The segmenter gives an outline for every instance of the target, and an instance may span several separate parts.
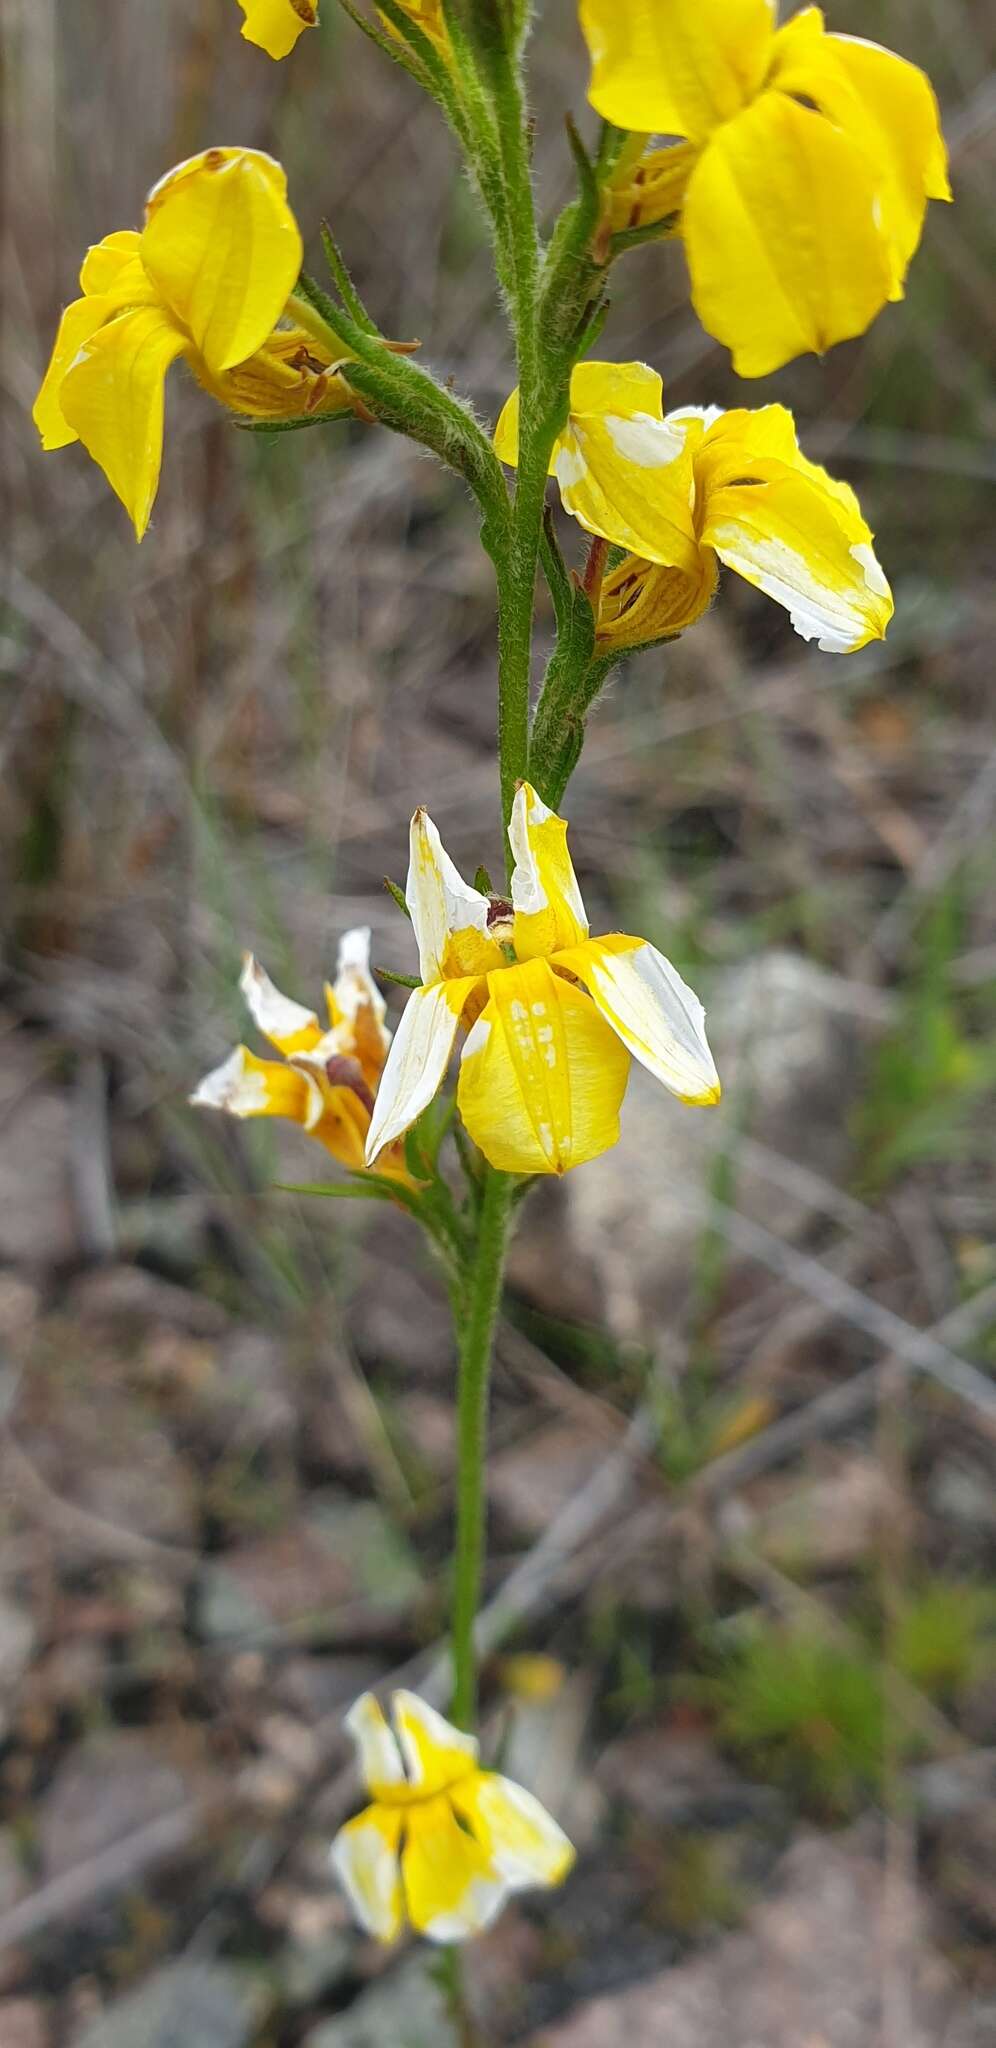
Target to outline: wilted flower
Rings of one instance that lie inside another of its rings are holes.
[[[891,52],[863,39],[826,33],[821,8],[806,7],[779,30],[774,0],[580,0],[581,22],[593,62],[589,99],[605,118],[625,129],[682,139],[680,157],[655,149],[646,161],[647,192],[632,192],[630,217],[614,206],[612,226],[640,225],[653,218],[653,186],[662,181],[665,215],[674,209],[678,192],[695,309],[707,331],[728,346],[741,376],[761,376],[807,350],[819,352],[866,329],[887,300],[901,298],[906,271],[920,239],[927,200],[951,198],[935,97],[924,72]]]
[[[603,649],[620,649],[684,629],[703,613],[716,586],[717,558],[787,608],[795,630],[827,651],[850,652],[883,635],[894,610],[889,587],[873,550],[873,538],[852,488],[805,458],[798,447],[792,415],[780,405],[727,411],[689,407],[663,417],[661,378],[645,364],[581,363],[572,374],[569,418],[550,459],[565,507],[585,529],[628,551],[603,588],[597,632]],[[499,457],[514,465],[518,454],[518,392],[504,407],[494,437]]]
[[[364,1694],[346,1716],[372,1803],[337,1833],[330,1857],[363,1927],[382,1941],[392,1941],[405,1923],[439,1942],[461,1941],[489,1926],[512,1891],[560,1883],[574,1860],[574,1848],[534,1795],[501,1775],[479,1768],[477,1740],[453,1727],[415,1694],[401,1690],[392,1695],[393,1732],[372,1693]]]
[[[141,540],[157,490],[162,455],[165,378],[171,363],[182,354],[200,383],[231,409],[250,416],[276,419],[348,409],[354,401],[334,368],[349,355],[343,348],[335,358],[300,327],[281,323],[301,266],[302,239],[286,198],[286,175],[279,164],[256,150],[212,149],[175,168],[149,194],[144,229],[114,232],[88,251],[79,277],[83,293],[63,314],[49,366],[35,403],[34,416],[46,450],[81,440],[129,512]]]
[[[674,1093],[689,1103],[710,1104],[719,1099],[719,1082],[705,1035],[703,1007],[669,962],[644,939],[618,934],[592,939],[566,842],[566,825],[545,806],[531,785],[519,786],[508,833],[515,862],[510,901],[485,896],[463,882],[424,810],[414,813],[406,897],[419,947],[422,984],[410,997],[388,1057],[367,1142],[369,1162],[423,1112],[441,1085],[459,1025],[469,1030],[462,1052],[457,1100],[467,1131],[493,1166],[511,1173],[561,1173],[605,1151],[618,1140],[618,1117],[632,1055]]]
[[[252,955],[246,955],[239,983],[254,1023],[281,1055],[280,1060],[260,1058],[241,1043],[224,1062],[205,1077],[190,1099],[194,1105],[221,1109],[240,1118],[271,1116],[289,1119],[321,1143],[345,1166],[355,1171],[364,1170],[366,1141],[377,1090],[392,1038],[384,1023],[385,1002],[369,971],[370,929],[357,927],[345,933],[340,944],[335,983],[325,989],[329,1026],[323,1027],[315,1013],[280,993]],[[380,1173],[407,1178],[401,1147],[391,1147],[379,1164]]]

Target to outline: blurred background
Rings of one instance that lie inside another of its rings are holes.
[[[404,1217],[275,1192],[273,1181],[326,1178],[325,1156],[294,1135],[193,1114],[185,1096],[245,1030],[235,979],[246,946],[299,1001],[315,1002],[345,926],[372,924],[375,962],[410,973],[410,935],[379,882],[405,871],[408,812],[425,801],[462,867],[497,866],[492,579],[460,488],[409,445],[353,422],[277,439],[241,435],[179,371],[170,376],[163,485],[144,545],[81,450],[42,457],[28,411],[87,243],[140,220],[145,189],[171,164],[208,143],[252,143],[282,158],[316,273],[325,213],[378,320],[494,417],[512,378],[476,208],[435,110],[334,8],[282,66],[240,41],[235,0],[3,0],[2,402],[0,1269],[0,2048],[447,2048],[454,2039],[421,1950],[385,1955],[354,1933],[325,1869],[329,1836],[355,1800],[340,1715],[361,1687],[431,1658],[444,1630],[453,1469],[453,1353],[441,1289]],[[907,296],[863,340],[744,387],[690,315],[680,245],[641,251],[618,268],[603,354],[652,361],[672,403],[791,403],[805,450],[856,485],[897,598],[888,642],[845,660],[806,649],[780,610],[730,576],[710,617],[672,648],[629,662],[597,714],[569,802],[573,848],[594,928],[645,931],[703,990],[727,1094],[720,1114],[697,1117],[634,1075],[619,1148],[527,1206],[498,1340],[488,1594],[507,1622],[486,1673],[486,1739],[569,1827],[581,1856],[565,1889],[511,1910],[468,1961],[486,2041],[550,2048],[980,2048],[996,2039],[996,1637],[994,1109],[996,992],[993,501],[995,19],[986,0],[838,0],[832,25],[876,36],[929,69],[941,95],[957,206],[932,209]],[[592,130],[575,12],[553,0],[533,44],[538,187],[551,210],[571,191],[564,112]]]

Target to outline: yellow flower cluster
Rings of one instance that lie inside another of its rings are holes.
[[[638,175],[627,162],[613,206],[612,227],[641,226],[679,210],[695,309],[706,330],[730,348],[739,375],[763,376],[802,352],[818,351],[863,332],[888,300],[901,298],[906,271],[920,239],[927,200],[951,198],[935,96],[923,71],[872,42],[827,32],[821,8],[809,5],[778,29],[775,0],[580,0],[581,23],[593,63],[589,97],[599,113],[622,129],[681,139],[676,149],[649,149]]]

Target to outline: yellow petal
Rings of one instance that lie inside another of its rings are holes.
[[[370,971],[370,927],[347,930],[340,941],[335,982],[326,992],[330,1024],[335,1035],[335,1051],[357,1058],[368,1086],[375,1093],[391,1042],[391,1034],[385,1024],[386,1002]]]
[[[193,1105],[221,1109],[237,1117],[276,1116],[286,1118],[309,1130],[316,1126],[322,1114],[322,1097],[310,1078],[283,1063],[261,1059],[241,1044],[228,1058],[202,1080],[190,1099]]]
[[[259,151],[214,149],[188,161],[169,174],[150,194],[141,252],[144,265],[164,299],[185,328],[212,373],[223,371],[253,355],[275,327],[300,272],[303,245],[286,197],[286,177],[280,165]]]
[[[619,127],[703,139],[717,124],[733,116],[759,89],[767,68],[773,31],[773,10],[768,0],[581,0],[581,25],[593,61],[588,97],[599,113]]]
[[[70,444],[78,438],[76,430],[65,418],[62,408],[61,395],[64,378],[82,348],[114,312],[112,302],[107,298],[86,297],[70,303],[63,312],[49,364],[33,406],[33,419],[41,437],[43,450],[51,451]]]
[[[514,922],[513,944],[519,961],[548,956],[559,948],[581,942],[588,934],[588,923],[566,841],[567,823],[549,810],[529,783],[522,783],[516,791],[508,830],[509,842],[516,863],[511,882]]]
[[[80,274],[80,285],[86,296],[107,296],[119,308],[156,302],[155,288],[141,261],[141,238],[135,229],[113,232],[88,249]]]
[[[485,1850],[490,1863],[512,1889],[562,1882],[574,1860],[576,1854],[567,1836],[534,1795],[498,1773],[479,1771],[452,1790],[453,1806]]]
[[[592,939],[557,956],[554,964],[576,975],[585,985],[595,1006],[629,1052],[672,1092],[691,1104],[709,1104],[719,1100],[720,1085],[705,1033],[703,1005],[667,959],[645,941],[622,935]]]
[[[359,1765],[364,1781],[375,1799],[406,1782],[403,1760],[396,1738],[374,1694],[367,1692],[358,1698],[344,1718],[344,1727],[356,1745]]]
[[[695,623],[709,607],[718,581],[718,561],[712,548],[700,548],[697,573],[652,564],[630,554],[602,579],[595,641],[599,651],[619,653],[679,634]]]
[[[338,1831],[330,1852],[330,1863],[343,1884],[359,1924],[379,1940],[389,1943],[399,1934],[405,1914],[399,1855],[400,1838],[404,1820],[401,1810],[372,1805]]]
[[[883,635],[894,610],[890,589],[873,551],[872,537],[852,489],[806,459],[798,448],[792,417],[783,407],[771,406],[754,412],[739,410],[725,415],[705,435],[698,463],[702,541],[714,547],[721,560],[788,609],[793,626],[807,640],[815,638],[823,652],[850,652]]]
[[[250,952],[244,956],[239,985],[253,1021],[259,1029],[285,1056],[292,1052],[313,1050],[323,1035],[315,1013],[280,993],[264,970]]]
[[[448,1788],[475,1770],[479,1746],[474,1737],[452,1726],[422,1698],[406,1690],[398,1690],[392,1696],[392,1715],[400,1749],[406,1765],[408,1784],[428,1797]]]
[[[241,31],[243,38],[263,49],[272,59],[281,59],[290,53],[302,31],[317,24],[318,12],[313,0],[238,0],[246,18]]]
[[[278,419],[324,417],[353,410],[354,396],[333,365],[332,357],[301,329],[280,327],[245,361],[215,375],[201,358],[193,356],[191,366],[201,386],[228,408],[249,418]],[[335,362],[347,361],[348,352],[342,349]]]
[[[494,1918],[507,1897],[508,1885],[492,1868],[486,1853],[457,1821],[449,1799],[444,1794],[407,1809],[407,1836],[402,1855],[402,1871],[408,1916],[414,1929],[439,1942],[461,1941],[483,1930]]]
[[[621,1043],[600,1019],[592,1002],[573,984],[553,974],[546,960],[532,960],[491,975],[488,980],[489,1001],[467,1037],[460,1068],[457,1104],[470,1135],[494,1167],[513,1173],[561,1173],[607,1150],[618,1138],[618,1116],[630,1065]]]
[[[483,974],[503,960],[499,944],[488,937],[489,899],[465,882],[442,845],[437,828],[424,809],[417,810],[411,820],[409,867],[405,893],[419,950],[420,972],[424,985],[443,977]]]
[[[158,484],[162,453],[165,376],[170,364],[184,348],[184,337],[156,305],[119,313],[90,337],[61,382],[62,413],[131,515],[138,540],[145,533]]]
[[[411,993],[392,1043],[378,1089],[366,1145],[366,1164],[373,1166],[383,1148],[400,1138],[432,1101],[444,1079],[460,1017],[467,1002],[481,979],[475,975],[438,982]]]
[[[614,415],[589,413],[573,416],[556,449],[555,469],[565,507],[587,531],[645,558],[696,574],[698,555],[692,508],[693,484],[693,433],[649,418],[633,420]]]
[[[352,1171],[362,1171],[365,1165],[365,1149],[369,1128],[373,1098],[364,1081],[358,1061],[333,1055],[330,1060],[321,1047],[314,1053],[291,1053],[288,1064],[313,1084],[320,1099],[320,1114],[307,1125],[309,1135],[321,1142],[338,1161]],[[330,1076],[336,1065],[349,1071],[349,1079]]]
[[[908,264],[919,240],[928,198],[951,199],[936,99],[928,78],[919,68],[878,45],[858,38],[824,34],[821,10],[810,7],[792,19],[775,37],[769,83],[779,90],[809,100],[838,127],[848,132],[876,163],[876,216],[890,246],[894,264],[894,295],[898,296]]]
[[[614,363],[586,360],[573,369],[570,386],[570,416],[610,414],[614,419],[624,421],[662,420],[662,381],[658,372],[642,362]],[[494,434],[494,446],[499,459],[514,467],[518,462],[519,394],[516,388],[502,409]],[[558,441],[551,456],[548,473],[556,475]]]
[[[800,353],[824,350],[864,331],[889,297],[894,272],[888,242],[875,222],[876,169],[866,149],[818,113],[777,91],[769,91],[713,135],[693,171],[685,196],[682,223],[695,309],[707,331],[731,349],[735,370],[745,378],[767,374]]]

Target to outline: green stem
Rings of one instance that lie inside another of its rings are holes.
[[[489,1380],[493,1334],[500,1301],[514,1177],[487,1168],[482,1191],[476,1243],[464,1291],[462,1327],[459,1333],[458,1462],[452,1634],[453,1682],[452,1717],[459,1726],[470,1729],[475,1719],[477,1679],[474,1633],[481,1584],[486,1510],[486,1453]]]

